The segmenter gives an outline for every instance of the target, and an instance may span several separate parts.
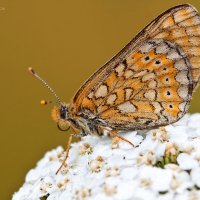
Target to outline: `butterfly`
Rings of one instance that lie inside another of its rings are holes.
[[[77,92],[69,104],[62,103],[55,93],[60,105],[53,109],[52,115],[59,128],[66,127],[71,127],[79,137],[89,134],[102,135],[104,130],[109,130],[114,134],[119,137],[118,131],[122,131],[150,129],[174,123],[184,116],[188,109],[193,92],[197,87],[200,76],[200,16],[197,10],[191,5],[183,4],[172,8],[166,11],[156,18],[148,25],[135,37],[116,55],[89,78]],[[49,87],[36,73],[32,68],[29,70]],[[67,150],[67,156],[69,149],[71,138]],[[127,140],[121,137],[125,141]]]

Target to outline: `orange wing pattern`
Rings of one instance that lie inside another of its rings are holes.
[[[193,91],[196,86],[200,76],[200,18],[198,13],[191,5],[182,5],[173,8],[167,11],[153,21],[140,33],[119,53],[105,65],[96,72],[82,87],[75,96],[71,105],[75,113],[87,115],[88,111],[103,121],[109,127],[119,130],[124,130],[145,129],[167,124],[174,122],[181,118],[187,110],[191,97]]]

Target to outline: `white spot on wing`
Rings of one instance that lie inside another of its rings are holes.
[[[133,75],[133,77],[137,77],[144,76],[147,72],[147,70],[143,70],[143,71],[138,72]]]
[[[178,82],[182,84],[187,85],[189,84],[189,80],[187,76],[187,71],[181,71],[175,76],[177,77],[175,77]]]
[[[168,46],[166,44],[163,44],[159,45],[156,49],[156,53],[159,54],[165,54],[170,50]]]
[[[148,81],[155,78],[155,74],[154,73],[151,73],[144,75],[142,79],[143,82]]]
[[[133,89],[129,88],[126,88],[125,91],[125,96],[126,100],[129,100],[133,93]]]
[[[149,88],[153,89],[156,88],[157,84],[158,83],[154,80],[151,80],[149,83]]]
[[[182,56],[178,54],[178,52],[174,49],[172,49],[169,53],[168,51],[167,58],[173,60],[182,58]]]
[[[150,90],[144,93],[145,98],[146,98],[151,101],[155,100],[156,93],[155,90]]]
[[[142,53],[146,53],[150,51],[153,47],[153,44],[150,43],[146,43],[139,48],[139,49]]]
[[[156,114],[161,112],[162,108],[160,104],[161,103],[156,102],[152,102],[153,107],[154,105],[155,110],[154,111]]]
[[[108,89],[106,85],[101,85],[97,90],[95,94],[96,99],[97,98],[104,97],[107,95],[108,91]]]
[[[179,108],[182,112],[183,111],[185,110],[186,102],[183,102],[179,104]]]
[[[94,93],[92,92],[90,92],[88,96],[90,99],[93,98]]]
[[[177,61],[176,61],[174,65],[176,69],[181,70],[187,70],[187,65],[186,65],[184,60],[182,59]]]
[[[134,74],[132,70],[127,70],[124,75],[127,80],[129,78]]]
[[[178,90],[178,94],[182,99],[187,100],[188,94],[188,87],[186,86],[181,86]]]
[[[121,111],[119,112],[125,113],[129,113],[137,111],[136,110],[135,106],[129,102],[126,102],[118,106],[118,109]]]
[[[120,64],[116,67],[115,71],[116,71],[118,76],[121,76],[123,74],[125,67],[123,64]]]
[[[108,97],[107,101],[107,104],[111,104],[110,105],[114,103],[117,97],[116,94],[112,94]]]

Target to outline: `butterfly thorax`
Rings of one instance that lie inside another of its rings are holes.
[[[57,123],[58,128],[63,131],[68,129],[69,127],[72,128],[77,135],[78,136],[84,136],[90,134],[102,135],[102,131],[101,127],[105,125],[104,124],[103,121],[100,120],[88,110],[80,111],[79,113],[75,113],[74,110],[73,106],[69,105],[71,104],[62,103],[57,107],[56,105],[52,111],[52,116],[53,120]]]

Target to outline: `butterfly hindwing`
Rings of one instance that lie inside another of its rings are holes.
[[[150,40],[145,43],[127,59],[127,66],[115,85],[115,89],[102,99],[102,103],[99,105],[95,105],[99,108],[97,110],[99,117],[107,122],[112,124],[113,127],[118,128],[119,124],[127,129],[134,129],[134,127],[141,128],[141,129],[160,125],[172,123],[181,117],[187,109],[191,97],[193,85],[193,81],[190,66],[181,49],[172,43],[160,40]],[[108,104],[108,100],[115,95],[115,100]]]
[[[74,110],[78,113],[84,112],[89,109],[95,116],[104,121],[106,125],[114,129],[125,130],[143,129],[150,128],[171,123],[176,121],[184,115],[188,108],[192,93],[197,84],[200,74],[200,18],[198,13],[191,5],[181,5],[168,10],[153,21],[140,33],[119,53],[105,65],[96,72],[82,87],[75,96],[73,100],[73,104]]]

